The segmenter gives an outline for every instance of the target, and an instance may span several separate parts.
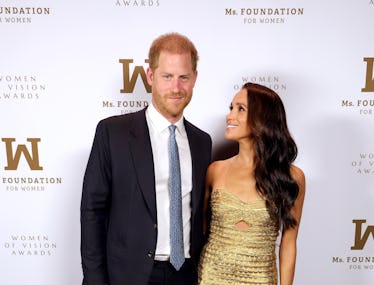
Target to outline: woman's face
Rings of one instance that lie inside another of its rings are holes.
[[[248,123],[248,102],[247,93],[246,89],[243,89],[237,93],[234,97],[230,106],[230,111],[226,118],[226,126],[225,137],[230,140],[238,141],[244,139],[249,139],[250,129]]]

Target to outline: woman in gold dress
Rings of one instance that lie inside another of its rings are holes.
[[[288,130],[284,106],[279,96],[269,88],[254,83],[246,83],[233,99],[226,119],[227,125],[225,135],[227,139],[238,142],[239,150],[237,154],[229,159],[213,162],[209,167],[207,173],[207,189],[205,197],[205,211],[211,213],[211,217],[205,223],[205,227],[208,232],[208,240],[202,252],[199,267],[199,285],[277,285],[279,280],[281,285],[293,285],[296,256],[296,242],[305,192],[305,179],[303,171],[293,164],[297,154],[297,147]],[[276,243],[279,233],[281,233],[279,249],[279,279],[276,258]]]

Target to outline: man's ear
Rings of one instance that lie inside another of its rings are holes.
[[[153,72],[151,68],[149,67],[148,67],[146,72],[146,76],[148,84],[152,86],[153,78]]]

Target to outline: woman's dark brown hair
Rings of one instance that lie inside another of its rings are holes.
[[[294,140],[291,135],[288,128],[284,106],[281,99],[276,92],[262,85],[251,83],[247,83],[242,86],[247,91],[248,101],[248,123],[251,131],[250,136],[254,143],[255,157],[255,169],[254,174],[256,181],[256,188],[266,200],[268,210],[271,216],[277,224],[285,229],[296,226],[297,222],[290,212],[298,195],[299,189],[298,185],[295,180],[291,177],[290,168],[292,163],[296,158],[298,150]]]

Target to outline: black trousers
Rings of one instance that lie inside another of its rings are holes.
[[[154,265],[149,281],[148,285],[193,285],[197,284],[197,271],[196,267],[190,259],[186,259],[183,265],[178,272],[176,271],[169,261],[154,261]]]

